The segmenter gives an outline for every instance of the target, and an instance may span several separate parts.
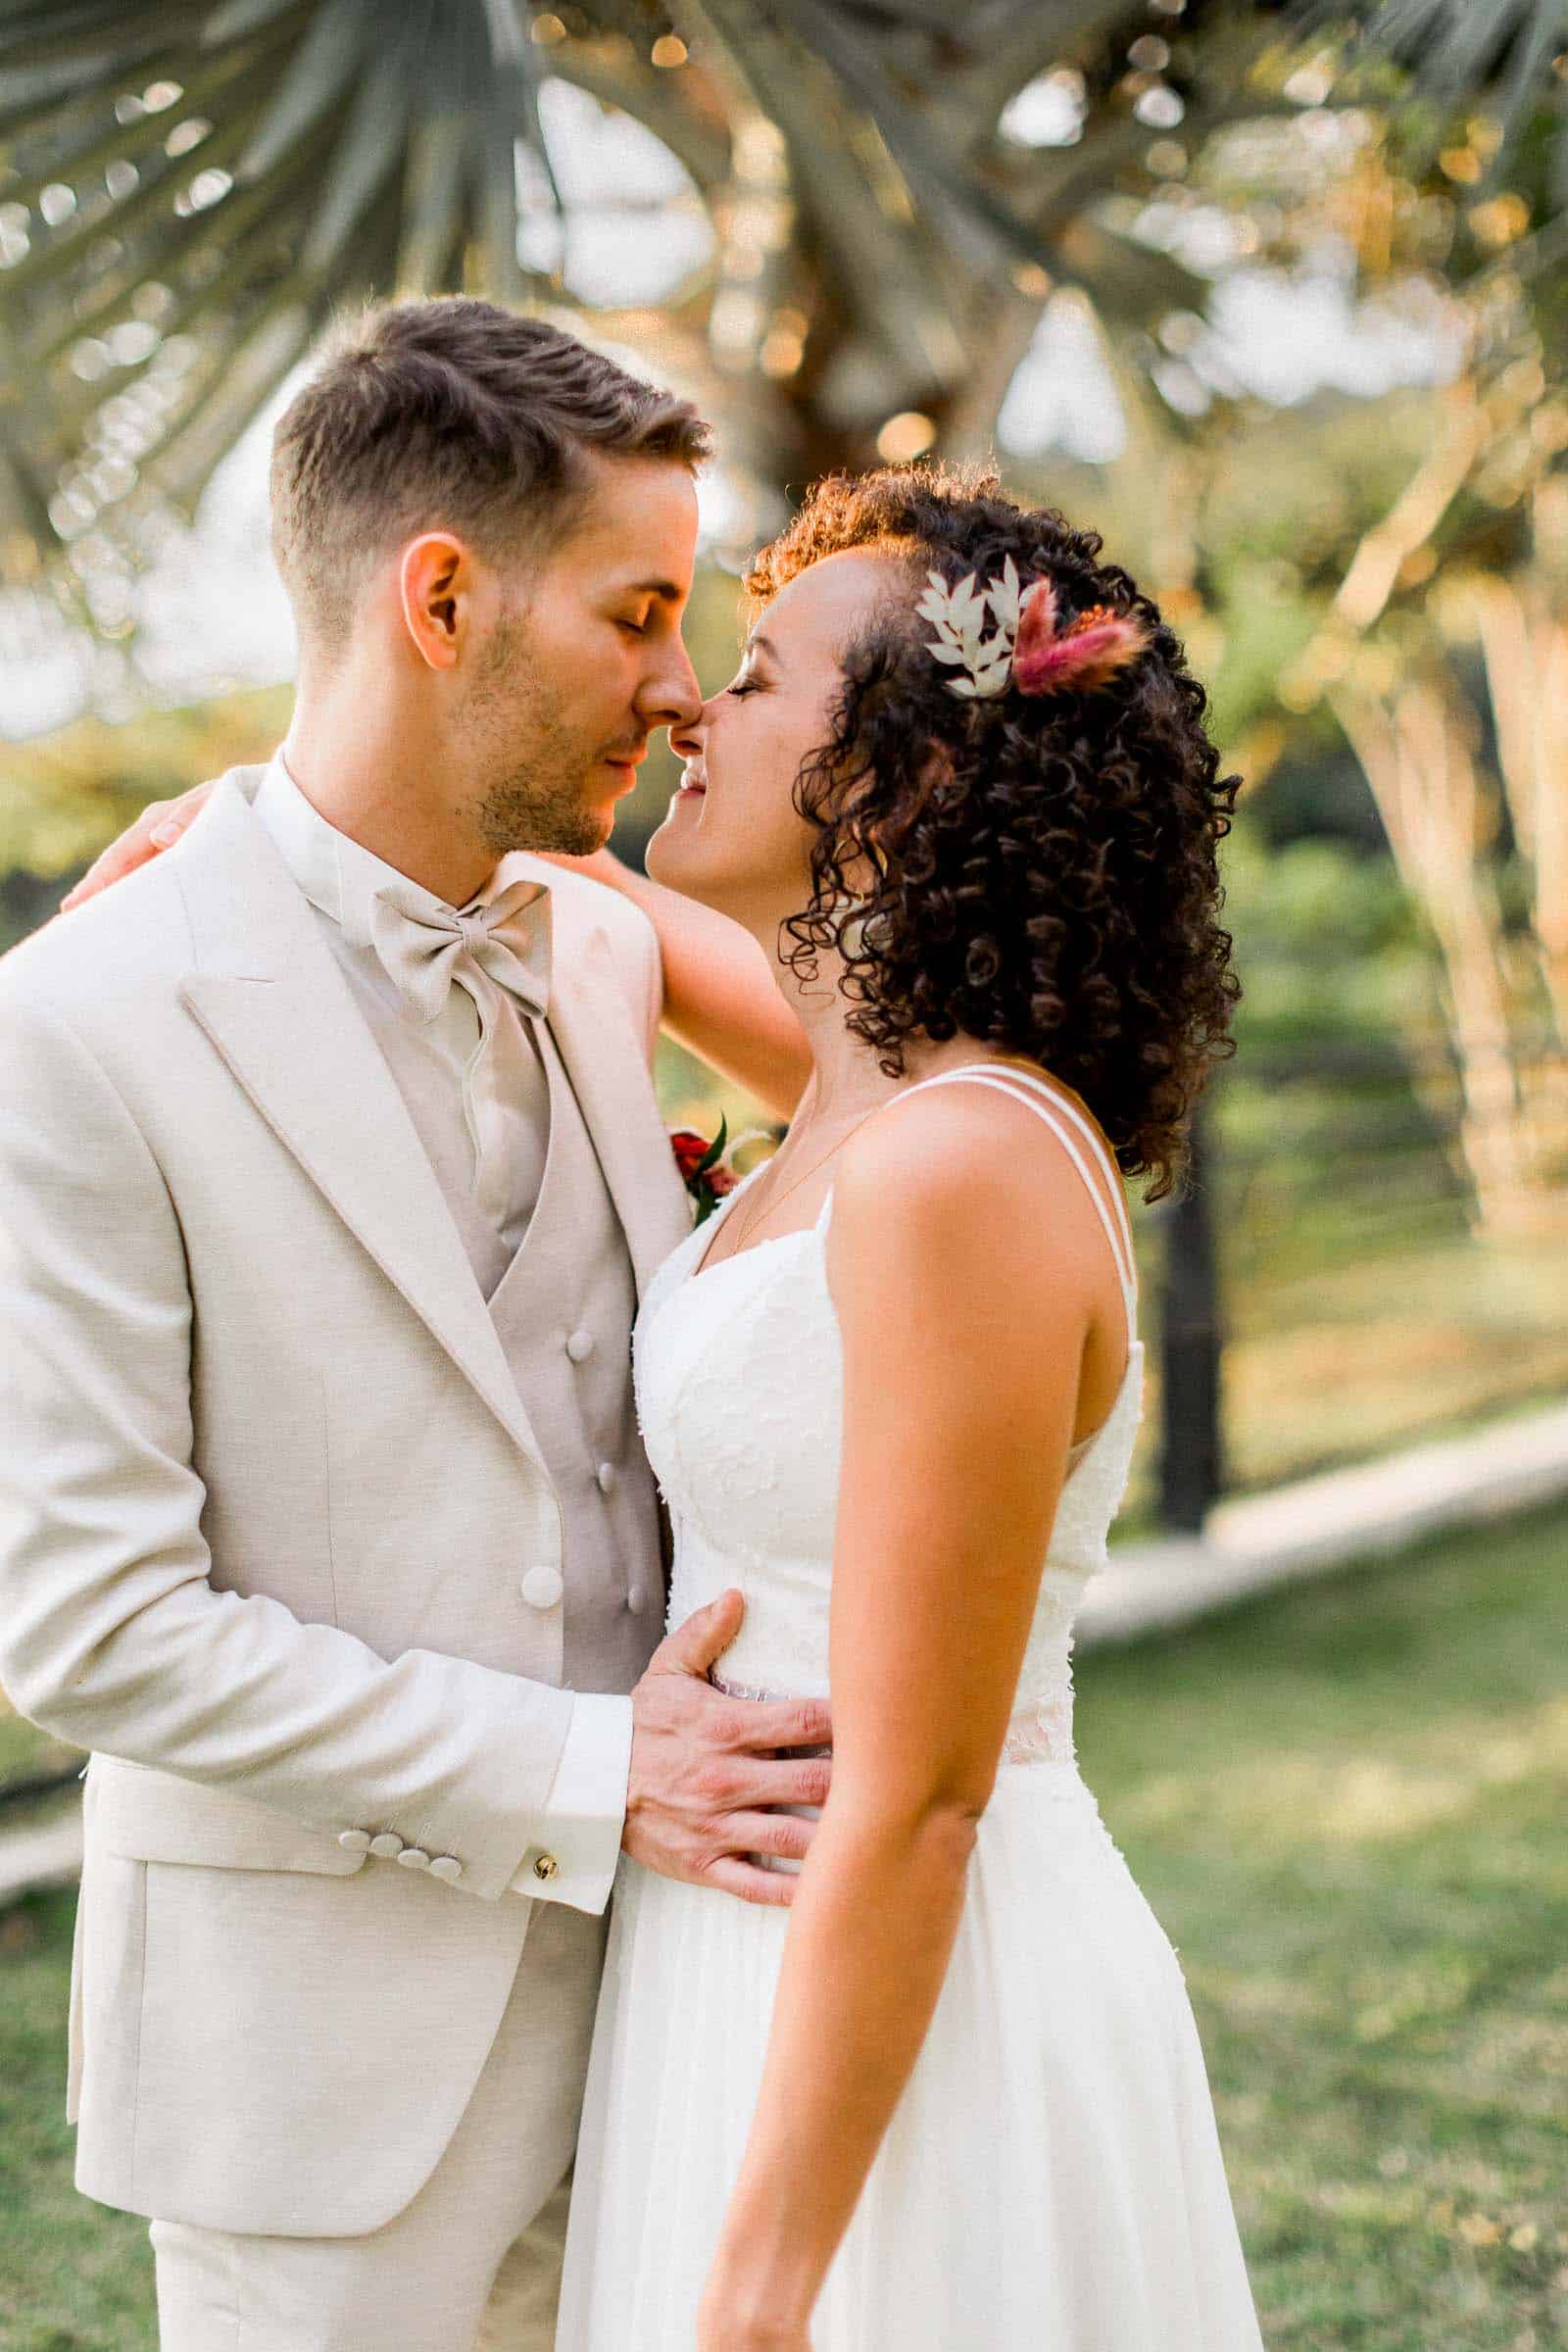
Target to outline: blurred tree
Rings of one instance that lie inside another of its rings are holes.
[[[1233,752],[1255,776],[1336,713],[1370,781],[1404,880],[1438,941],[1464,1103],[1459,1158],[1494,1222],[1539,1197],[1560,1131],[1565,937],[1559,738],[1535,702],[1562,674],[1560,579],[1539,561],[1562,484],[1568,77],[1563,0],[14,0],[0,15],[1,577],[63,589],[107,636],[131,632],[137,566],[180,526],[218,459],[309,348],[332,307],[391,291],[465,287],[526,303],[647,358],[700,394],[754,500],[734,516],[737,550],[769,521],[786,492],[829,466],[989,446],[1002,401],[1038,330],[1065,319],[1099,347],[1127,436],[1118,466],[1094,477],[1095,516],[1188,638]],[[1236,370],[1215,295],[1243,272],[1298,283],[1322,271],[1417,338],[1454,337],[1453,388],[1369,416],[1350,396],[1287,419]],[[1559,1021],[1551,1077],[1537,1082],[1526,1043],[1540,991]],[[634,299],[602,266],[605,238],[652,260]],[[59,858],[60,810],[35,781],[24,823]],[[733,591],[717,579],[696,619],[717,645]],[[1263,863],[1267,887],[1298,888],[1311,856]],[[1294,964],[1277,1029],[1305,1027]],[[1446,1137],[1444,1091],[1417,1057],[1416,1075]],[[1437,592],[1454,566],[1474,583],[1466,606]],[[1212,1296],[1187,1328],[1210,1348]],[[1278,1126],[1266,1087],[1245,1114]],[[1204,1477],[1179,1507],[1201,1513]]]
[[[1395,139],[1354,138],[1334,170],[1300,173],[1299,157],[1249,128],[1212,146],[1194,181],[1284,215],[1278,241],[1337,238],[1358,288],[1412,291],[1444,273],[1441,330],[1449,341],[1451,378],[1427,394],[1266,427],[1272,465],[1248,463],[1237,430],[1256,406],[1225,381],[1213,328],[1195,318],[1181,350],[1191,380],[1175,404],[1190,415],[1185,430],[1133,379],[1120,387],[1139,441],[1138,482],[1146,510],[1140,565],[1214,683],[1223,733],[1253,787],[1314,710],[1330,711],[1358,761],[1402,880],[1428,925],[1441,960],[1441,997],[1463,1102],[1454,1141],[1481,1223],[1494,1232],[1560,1216],[1568,1153],[1568,809],[1562,706],[1568,605],[1568,345],[1561,215],[1553,210],[1561,161],[1545,112],[1509,142],[1498,119],[1478,111],[1436,146],[1418,124]]]
[[[1078,288],[1181,413],[1193,378],[1180,339],[1208,290],[1195,252],[1215,226],[1188,174],[1217,131],[1415,87],[1428,126],[1479,97],[1515,131],[1563,109],[1561,0],[1369,0],[1329,11],[1263,0],[982,0],[960,12],[938,0],[13,0],[0,23],[0,369],[9,426],[0,478],[0,563],[15,581],[64,544],[99,627],[128,628],[133,569],[340,303],[396,289],[472,288],[548,307],[578,303],[607,337],[645,342],[656,319],[671,366],[704,386],[737,458],[774,489],[839,465],[984,442],[1046,299]],[[573,232],[605,198],[576,172],[563,89],[613,108],[624,153],[641,123],[673,169],[632,203],[668,232],[675,270],[644,306],[597,297]],[[1296,38],[1306,22],[1325,27],[1315,52]]]
[[[1427,446],[1396,496],[1362,534],[1278,690],[1289,709],[1305,712],[1321,700],[1333,711],[1366,774],[1403,881],[1429,923],[1443,960],[1445,1008],[1465,1101],[1459,1138],[1481,1222],[1497,1231],[1559,1216],[1568,1151],[1568,741],[1562,713],[1568,663],[1568,406],[1559,274],[1510,264],[1479,270],[1459,309],[1464,337],[1455,379],[1435,398]],[[1521,224],[1533,216],[1526,196],[1512,191]],[[1475,136],[1447,162],[1462,172]]]

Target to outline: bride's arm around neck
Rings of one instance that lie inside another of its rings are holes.
[[[607,849],[583,859],[551,858],[623,895],[646,913],[659,939],[663,984],[662,1027],[669,1036],[723,1076],[746,1088],[770,1113],[785,1121],[794,1118],[810,1070],[810,1052],[802,1026],[776,984],[770,963],[753,937],[738,922],[632,869]]]
[[[1056,1150],[1038,1148],[1039,1124],[992,1089],[938,1088],[893,1103],[847,1148],[836,1184],[827,1266],[845,1352],[844,1447],[831,1608],[835,1753],[831,1793],[793,1904],[762,2088],[704,2307],[699,2352],[808,2342],[809,2314],[928,2030],[956,1934],[971,1850],[998,1768],[1067,1462],[1086,1341],[1103,1304],[1102,1243],[1084,1190]]]

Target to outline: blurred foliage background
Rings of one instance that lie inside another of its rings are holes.
[[[1247,1003],[1204,1122],[1201,1179],[1186,1205],[1139,1216],[1150,1299],[1167,1325],[1126,1523],[1196,1523],[1208,1493],[1264,1486],[1559,1394],[1568,1365],[1568,42],[1561,0],[1375,0],[1360,8],[1215,0],[986,0],[960,13],[927,0],[701,0],[701,5],[434,0],[23,0],[0,16],[0,631],[18,688],[0,754],[0,940],[48,917],[63,887],[142,803],[270,749],[285,725],[284,683],[179,698],[180,660],[151,659],[166,607],[199,648],[200,549],[227,461],[261,468],[261,435],[335,307],[397,290],[470,286],[536,306],[701,398],[722,435],[688,636],[706,686],[729,674],[744,556],[824,466],[996,450],[1008,489],[1093,522],[1176,624],[1212,694],[1214,734],[1247,780],[1226,869]],[[753,1114],[673,1051],[662,1075],[672,1117]],[[669,759],[651,760],[619,840],[636,858],[671,789]],[[49,672],[58,725],[37,732],[27,683]],[[269,594],[260,551],[234,604]]]

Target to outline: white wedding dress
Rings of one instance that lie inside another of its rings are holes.
[[[1074,1449],[1050,1546],[1003,1764],[973,1850],[960,1925],[934,2019],[812,2317],[812,2352],[1259,2352],[1259,2337],[1227,2188],[1200,2044],[1176,1956],[1112,1843],[1073,1759],[1070,1657],[1072,1619],[1124,1492],[1141,1406],[1143,1349],[1134,1337],[1119,1396],[1100,1429]],[[694,2352],[696,2310],[749,2132],[790,1913],[650,1873],[621,1857],[575,2171],[557,2352]],[[842,1396],[841,1345],[824,1266],[831,1194],[814,1228],[752,1247],[693,1277],[714,1228],[702,1226],[663,1264],[645,1298],[634,1344],[643,1436],[673,1517],[671,1628],[732,1585],[746,1595],[745,1623],[713,1679],[750,1695],[825,1694]],[[963,1073],[1040,1110],[1089,1181],[1079,1142],[1110,1165],[1087,1121],[1052,1090],[994,1063]],[[1090,1185],[1122,1273],[1130,1335],[1136,1330],[1131,1247],[1119,1177],[1111,1170],[1119,1226]]]

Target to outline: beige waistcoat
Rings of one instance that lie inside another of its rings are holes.
[[[563,1679],[565,1688],[593,1691],[629,1691],[662,1633],[663,1592],[657,1490],[637,1431],[631,1385],[631,1331],[638,1296],[625,1238],[573,1090],[549,1027],[535,1031],[549,1082],[549,1139],[543,1180],[521,1246],[496,1281],[496,1237],[460,1184],[443,1184],[449,1208],[488,1298],[489,1312],[562,1508],[564,1610]],[[554,1579],[523,1575],[522,1595],[555,1593]]]

